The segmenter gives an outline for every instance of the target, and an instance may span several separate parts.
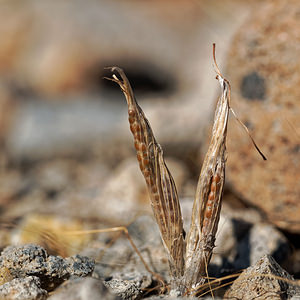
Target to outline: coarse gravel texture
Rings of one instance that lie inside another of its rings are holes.
[[[47,290],[52,290],[72,275],[77,276],[86,276],[92,273],[94,266],[94,262],[92,259],[78,255],[64,259],[63,257],[48,255],[45,249],[39,246],[31,244],[20,246],[9,246],[4,249],[0,257],[0,269],[4,269],[8,274],[14,278],[23,278],[29,276],[34,276],[39,278],[42,287]]]
[[[289,299],[292,297],[300,296],[300,288],[298,283],[294,281],[293,277],[289,274],[269,255],[265,255],[253,265],[246,269],[234,282],[225,295],[225,299],[242,299],[246,300],[259,299],[279,299],[277,300],[285,299]]]
[[[41,288],[41,283],[39,278],[34,276],[30,276],[23,278],[16,278],[11,281],[4,284],[0,286],[0,299],[3,300],[42,300],[47,299],[47,291]]]

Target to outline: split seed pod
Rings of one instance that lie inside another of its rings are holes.
[[[198,182],[193,208],[191,225],[187,240],[185,271],[185,284],[187,291],[191,291],[201,285],[205,283],[208,265],[213,251],[216,233],[220,216],[221,204],[225,175],[226,151],[226,145],[227,127],[230,104],[230,84],[221,74],[217,66],[214,54],[214,59],[217,71],[216,79],[219,81],[222,89],[222,94],[217,103],[214,119],[214,123],[212,132],[212,136],[208,150],[204,160]]]
[[[128,80],[122,69],[113,66],[112,71],[116,73],[111,80],[118,83],[126,98],[128,106],[128,112],[130,128],[134,138],[134,143],[140,168],[147,185],[150,197],[151,204],[156,221],[159,227],[164,246],[167,251],[171,273],[174,282],[178,283],[183,274],[184,268],[184,262],[183,253],[184,249],[183,230],[183,226],[180,205],[176,188],[174,181],[164,161],[162,148],[156,141],[149,123],[144,113],[138,104],[134,96],[132,89]]]
[[[117,83],[121,88],[127,100],[130,129],[134,137],[134,143],[140,167],[148,188],[151,204],[156,221],[159,227],[163,243],[168,255],[172,279],[171,288],[180,294],[193,295],[199,286],[203,285],[206,281],[207,269],[215,244],[215,237],[217,232],[220,215],[223,190],[225,178],[226,150],[226,141],[229,110],[231,110],[239,122],[249,134],[253,144],[265,161],[266,158],[256,145],[247,128],[236,116],[234,112],[230,107],[230,85],[220,72],[215,57],[215,45],[213,45],[213,56],[217,74],[216,78],[221,85],[222,93],[217,103],[210,145],[204,160],[198,182],[192,213],[191,227],[186,242],[186,249],[184,249],[183,226],[180,205],[174,181],[164,161],[162,148],[156,141],[149,123],[135,98],[129,82],[122,69],[113,66],[112,71],[116,73],[109,79]]]

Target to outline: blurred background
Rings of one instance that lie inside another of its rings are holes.
[[[126,102],[118,86],[102,77],[112,76],[105,67],[118,66],[123,68],[132,84],[136,96],[151,124],[158,141],[162,145],[168,165],[175,179],[188,219],[202,160],[207,148],[216,100],[220,92],[213,67],[212,42],[217,44],[217,60],[224,75],[232,84],[232,107],[249,128],[268,161],[264,162],[252,146],[248,136],[234,119],[230,120],[228,132],[228,168],[224,202],[225,211],[240,212],[239,218],[246,216],[248,223],[262,222],[274,227],[293,251],[281,254],[285,260],[290,252],[296,257],[290,271],[297,275],[300,270],[299,234],[300,230],[300,157],[300,76],[299,72],[300,28],[300,4],[296,1],[179,0],[175,1],[107,0],[67,1],[29,1],[0,1],[0,177],[1,248],[12,243],[35,242],[46,244],[52,252],[67,255],[77,250],[86,240],[60,241],[57,249],[43,238],[41,232],[50,230],[98,228],[127,224],[139,215],[151,213],[146,187],[139,171],[128,123]],[[220,227],[225,227],[227,215]],[[226,255],[224,248],[218,252]]]

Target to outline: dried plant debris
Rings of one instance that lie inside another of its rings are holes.
[[[217,67],[217,77],[222,89],[222,94],[217,103],[215,114],[211,140],[210,145],[204,160],[199,178],[193,207],[191,227],[187,239],[186,259],[185,270],[185,284],[189,291],[204,283],[208,265],[214,248],[215,236],[217,231],[220,214],[222,196],[225,177],[226,147],[227,126],[230,104],[230,84],[221,74]]]
[[[144,177],[147,185],[154,214],[159,227],[164,246],[167,251],[172,277],[177,281],[182,277],[184,268],[183,251],[183,225],[179,200],[175,184],[173,179],[164,161],[162,148],[156,141],[149,123],[144,113],[138,104],[134,96],[129,81],[121,68],[113,67],[112,71],[118,74],[119,78],[114,74],[112,80],[119,84],[127,100],[130,128],[134,138],[134,143],[137,154],[137,159]]]
[[[222,93],[217,103],[214,119],[211,142],[205,158],[199,178],[192,213],[191,227],[185,245],[181,212],[176,186],[164,160],[161,146],[157,143],[148,120],[135,98],[129,82],[123,70],[117,67],[111,68],[113,75],[110,79],[119,85],[127,100],[130,129],[134,138],[134,143],[140,167],[146,181],[155,218],[160,230],[163,243],[168,255],[172,280],[171,285],[171,294],[176,295],[185,295],[192,296],[199,293],[199,287],[204,285],[207,279],[207,268],[211,258],[220,216],[223,189],[225,180],[226,146],[227,126],[230,107],[230,82],[224,78],[219,69],[215,57],[215,44],[212,51],[217,75],[216,78],[221,85]],[[254,145],[265,160],[265,158],[250,135],[246,127],[245,127]]]

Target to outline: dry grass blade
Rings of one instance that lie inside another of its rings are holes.
[[[194,289],[198,286],[204,284],[207,265],[209,264],[214,246],[215,236],[217,231],[220,214],[222,196],[225,177],[226,147],[227,124],[230,106],[230,84],[221,74],[215,60],[215,47],[214,49],[214,58],[217,75],[216,77],[221,85],[222,90],[222,94],[217,103],[215,114],[211,140],[209,148],[204,161],[197,186],[196,195],[193,207],[191,227],[187,239],[185,274],[185,284],[188,291]]]
[[[175,283],[180,281],[179,280],[183,274],[183,267],[184,263],[183,254],[183,228],[181,212],[176,187],[173,179],[164,161],[163,152],[160,146],[156,141],[149,123],[135,98],[129,82],[123,70],[114,66],[111,70],[118,75],[114,74],[111,80],[119,84],[127,100],[130,128],[134,138],[134,143],[140,167],[146,181],[150,196],[151,203],[154,214],[161,233],[162,240],[167,251],[170,264],[171,273]]]

